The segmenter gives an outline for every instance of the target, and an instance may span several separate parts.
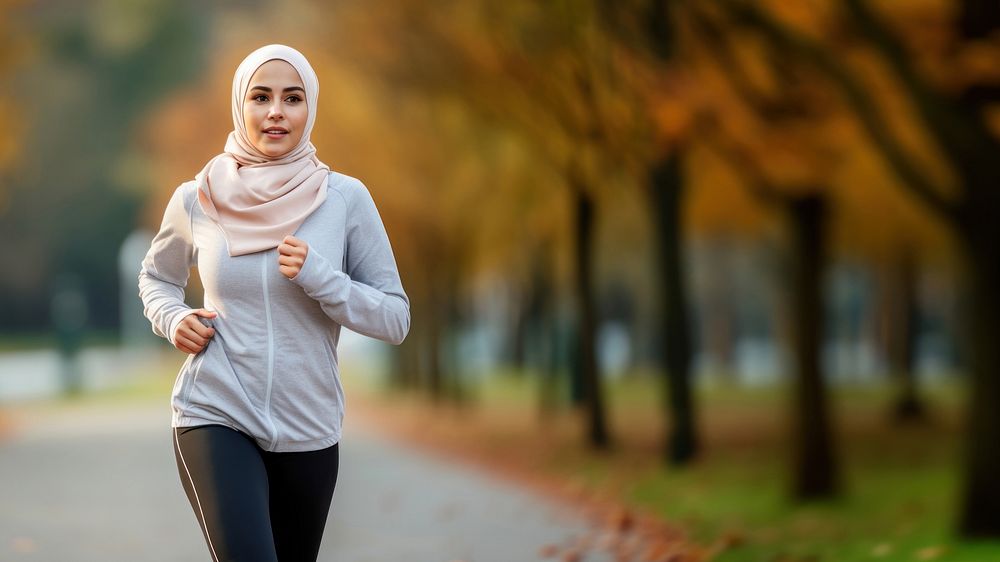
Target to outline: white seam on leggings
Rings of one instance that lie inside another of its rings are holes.
[[[210,536],[204,514],[193,479],[185,461],[179,442],[177,428],[174,428],[174,436],[177,449],[191,485],[200,514],[199,522],[202,524],[211,552],[214,561],[218,562],[219,559],[215,552]]]

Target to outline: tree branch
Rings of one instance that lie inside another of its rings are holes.
[[[706,145],[722,158],[735,168],[743,171],[742,176],[747,179],[747,188],[754,198],[769,207],[782,208],[789,204],[792,198],[781,191],[767,176],[756,160],[723,133],[714,118],[704,118],[698,121],[702,134],[698,136],[707,141]]]
[[[912,98],[918,111],[940,149],[958,170],[968,166],[970,155],[975,152],[977,139],[968,126],[969,119],[962,116],[963,110],[944,96],[936,93],[922,78],[913,66],[911,56],[900,42],[877,17],[863,0],[845,0],[844,4],[862,32],[882,54],[895,74]]]
[[[974,84],[965,89],[960,96],[961,103],[980,108],[1000,102],[1000,85],[992,84]]]
[[[826,50],[814,41],[785,27],[746,2],[727,0],[724,4],[736,21],[756,29],[780,49],[800,57],[826,73],[841,90],[847,101],[854,109],[863,126],[877,147],[883,154],[891,168],[905,185],[931,209],[949,221],[956,220],[958,209],[956,204],[942,195],[941,190],[929,180],[928,176],[914,166],[912,161],[891,134],[879,111],[858,79],[853,75]]]
[[[701,12],[696,5],[692,4],[688,12],[692,26],[702,36],[712,38],[704,42],[707,49],[723,69],[726,80],[742,99],[755,108],[758,113],[767,118],[775,116],[777,109],[772,102],[753,82],[733,55],[733,50],[728,37],[717,23]]]

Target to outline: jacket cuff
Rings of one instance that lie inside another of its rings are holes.
[[[350,280],[345,273],[335,270],[327,259],[310,247],[305,260],[298,274],[289,279],[301,287],[307,295],[315,299],[326,297],[322,300],[331,300],[330,296],[337,291],[331,291],[330,283],[348,281]]]

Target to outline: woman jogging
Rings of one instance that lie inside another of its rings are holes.
[[[397,345],[404,340],[410,325],[409,300],[402,287],[389,241],[371,195],[359,180],[333,171],[318,158],[309,136],[316,118],[319,83],[304,55],[284,45],[268,45],[250,53],[236,69],[232,90],[233,129],[222,153],[211,159],[194,179],[176,188],[139,273],[139,293],[153,331],[189,355],[180,370],[171,395],[173,446],[181,482],[202,530],[213,561],[316,561],[337,478],[345,399],[339,375],[337,348],[341,327]],[[204,288],[204,308],[192,309],[183,302],[190,267],[196,265]]]

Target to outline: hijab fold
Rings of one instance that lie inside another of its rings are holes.
[[[319,87],[318,78],[306,58],[298,51],[288,46],[272,44],[260,48],[249,54],[238,67],[234,76],[232,91],[232,111],[234,130],[229,133],[223,152],[211,159],[195,177],[198,188],[198,199],[203,212],[221,226],[230,256],[238,256],[277,247],[285,236],[293,234],[309,215],[325,201],[329,167],[316,157],[316,149],[309,139],[315,121]],[[250,79],[259,67],[269,60],[283,60],[292,65],[298,73],[304,85],[308,115],[302,137],[297,145],[286,154],[276,157],[264,155],[250,142],[243,116],[243,102],[250,85]]]

